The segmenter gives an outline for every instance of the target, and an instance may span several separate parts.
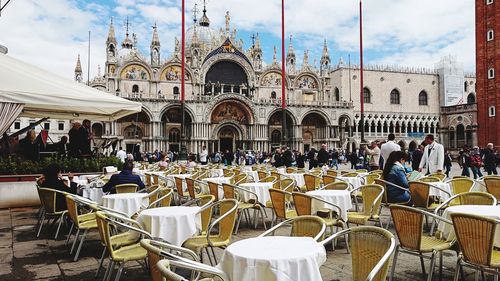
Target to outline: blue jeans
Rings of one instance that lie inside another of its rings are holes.
[[[331,165],[332,169],[334,167],[336,167],[336,170],[340,169],[339,168],[338,164],[338,160],[337,159],[333,159]]]
[[[473,173],[474,179],[478,179],[476,178],[481,177],[483,176],[481,172],[480,167],[471,167]]]
[[[462,170],[462,174],[460,175],[470,177],[470,174],[469,167],[465,166],[463,166]]]

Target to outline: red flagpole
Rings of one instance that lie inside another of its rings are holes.
[[[285,59],[285,5],[284,0],[282,0],[281,11],[282,9],[282,43],[281,53],[282,59],[282,90],[281,97],[282,119],[282,136],[284,144],[286,144],[287,139],[286,128],[286,83],[285,66],[286,68]]]
[[[360,34],[360,100],[361,118],[360,123],[361,121],[361,143],[365,142],[364,135],[365,130],[364,125],[364,92],[363,61],[363,42],[362,21],[362,0],[360,0],[359,6]]]
[[[185,0],[182,0],[182,21],[181,42],[181,78],[182,76],[181,83],[181,102],[184,103],[185,97],[185,46]]]

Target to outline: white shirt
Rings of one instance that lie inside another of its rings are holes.
[[[119,150],[116,155],[116,157],[120,159],[122,161],[120,162],[125,162],[125,161],[127,157],[127,153],[123,150]]]
[[[204,151],[203,149],[199,155],[200,159],[200,162],[207,162],[208,151],[205,149]]]
[[[384,164],[386,162],[389,157],[390,153],[391,153],[394,151],[401,151],[401,147],[393,141],[389,141],[383,144],[382,143],[380,154],[384,160]]]

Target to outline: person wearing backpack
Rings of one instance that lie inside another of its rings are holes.
[[[483,164],[482,159],[480,155],[479,147],[475,146],[472,152],[470,157],[471,161],[471,168],[473,173],[474,179],[476,179],[483,176],[481,172],[481,168]]]

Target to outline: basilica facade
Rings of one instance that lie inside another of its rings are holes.
[[[328,147],[349,151],[359,148],[361,143],[360,68],[341,59],[333,64],[325,41],[318,67],[310,61],[308,50],[297,56],[291,36],[286,53],[286,79],[282,82],[281,63],[277,58],[276,48],[271,62],[265,63],[259,36],[254,37],[250,49],[244,49],[242,40],[237,38],[237,30],[231,26],[230,15],[226,14],[225,26],[218,29],[212,28],[205,8],[202,15],[186,31],[186,60],[185,76],[181,78],[181,58],[180,43],[176,38],[174,52],[167,58],[162,58],[159,30],[153,26],[149,53],[144,55],[137,47],[137,36],[129,33],[128,26],[120,44],[112,21],[106,41],[106,60],[103,68],[90,83],[91,87],[125,98],[143,103],[142,112],[111,122],[92,122],[96,145],[107,139],[118,139],[118,145],[130,151],[180,150],[182,117],[180,95],[181,79],[185,79],[184,139],[189,152],[199,152],[204,144],[211,152],[238,149],[261,151],[269,151],[283,143],[283,136],[290,148],[302,151],[327,143]],[[364,128],[366,141],[386,139],[388,133],[394,133],[402,147],[413,151],[428,133],[436,134],[440,142],[449,148],[456,149],[465,144],[476,145],[476,120],[475,75],[464,73],[463,68],[453,57],[445,57],[432,69],[422,69],[379,65],[365,66],[363,98],[365,111]],[[50,120],[43,124],[55,141],[69,130],[71,120]],[[281,84],[285,82],[286,98],[286,129],[283,133],[281,102]],[[11,132],[34,121],[21,118],[14,123]],[[82,68],[78,57],[74,80],[81,82]]]

